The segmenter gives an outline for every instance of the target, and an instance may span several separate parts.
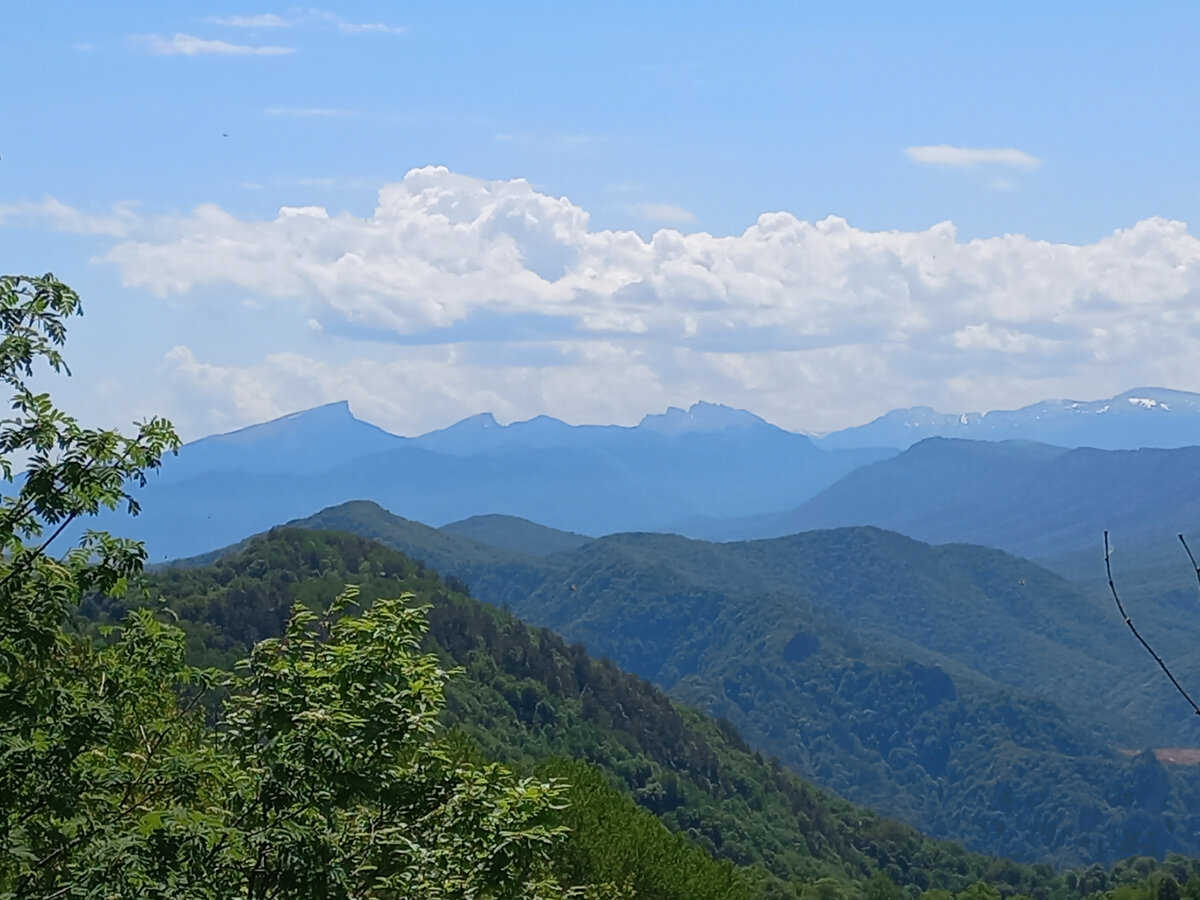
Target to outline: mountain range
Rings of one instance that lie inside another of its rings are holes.
[[[346,404],[333,404],[187,445],[139,494],[141,517],[88,523],[147,541],[154,561],[201,553],[191,564],[210,564],[229,555],[223,548],[291,519],[301,527],[347,531],[385,544],[449,576],[448,584],[555,632],[666,690],[674,699],[730,721],[752,746],[839,794],[969,848],[1030,861],[1111,860],[1133,853],[1200,852],[1186,836],[1200,833],[1200,771],[1160,764],[1142,748],[1195,745],[1200,735],[1125,631],[1107,595],[1093,591],[1100,532],[1112,530],[1122,568],[1175,532],[1200,526],[1200,447],[1124,450],[1064,447],[1022,439],[987,440],[927,437],[906,448],[841,447],[775,427],[746,412],[708,404],[648,417],[636,427],[572,426],[545,417],[505,426],[485,414],[412,439],[392,435],[354,417]],[[1154,640],[1188,684],[1200,681],[1200,632],[1184,585],[1143,564],[1129,581],[1141,612],[1154,613]],[[1140,396],[1129,408],[1184,417],[1187,404]],[[218,610],[226,622],[242,615],[233,603]],[[236,596],[251,603],[262,591],[249,585]]]
[[[592,535],[631,530],[665,530],[680,520],[718,518],[785,509],[805,500],[860,466],[895,454],[889,449],[822,450],[807,436],[784,431],[745,412],[707,404],[648,418],[637,427],[571,426],[545,417],[501,427],[489,416],[475,416],[447,429],[410,439],[391,435],[357,419],[341,402],[185,445],[137,495],[143,511],[141,517],[101,516],[101,527],[145,541],[154,560],[190,555],[227,544],[276,524],[348,500],[371,499],[421,521],[442,524],[489,512],[515,515],[558,529]]]
[[[866,424],[830,433],[819,441],[826,448],[881,447],[906,448],[931,436],[991,441],[1006,440],[1026,440],[1067,447],[1092,447],[1104,449],[1172,448],[1200,444],[1200,394],[1154,387],[1141,387],[1100,401],[1046,400],[1019,409],[947,414],[925,407],[893,410]]]
[[[439,525],[488,514],[515,516],[561,531],[590,536],[627,531],[662,531],[723,540],[781,535],[806,528],[874,524],[930,541],[965,539],[1048,561],[1086,551],[1105,527],[1142,546],[1200,524],[1188,501],[1194,449],[1074,450],[1010,439],[1013,434],[1060,439],[1090,435],[1100,446],[1200,438],[1200,395],[1140,388],[1128,395],[1090,404],[1051,401],[1011,413],[926,418],[896,411],[868,425],[821,438],[785,431],[745,411],[705,403],[646,417],[636,426],[573,426],[545,416],[503,426],[487,413],[414,438],[397,437],[354,417],[346,403],[331,404],[188,444],[136,493],[143,510],[141,518],[101,517],[101,526],[146,542],[153,560],[197,554],[319,509],[357,499],[371,499],[412,519]],[[925,438],[911,447],[908,443],[933,429],[1005,441]]]
[[[1111,451],[1088,448],[1069,449],[1023,441],[984,442],[930,437],[891,459],[861,467],[795,509],[786,512],[738,519],[692,528],[700,536],[721,539],[775,537],[811,529],[873,524],[933,543],[961,541],[992,546],[1035,559],[1049,559],[1077,551],[1089,551],[1102,562],[1102,534],[1107,529],[1121,545],[1149,542],[1175,543],[1175,535],[1200,526],[1200,447]]]

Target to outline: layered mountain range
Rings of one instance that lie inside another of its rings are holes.
[[[102,524],[147,542],[153,560],[192,555],[337,503],[367,498],[418,521],[439,525],[489,513],[520,517],[555,529],[592,536],[625,531],[661,531],[719,540],[777,536],[819,526],[878,525],[929,541],[962,540],[996,546],[1086,575],[1086,557],[1108,528],[1121,546],[1153,547],[1200,524],[1192,503],[1196,450],[1176,444],[1200,444],[1200,395],[1140,388],[1110,400],[1087,403],[1048,401],[1019,411],[957,416],[898,410],[867,425],[818,439],[776,427],[748,412],[706,403],[647,417],[636,426],[573,426],[545,416],[503,426],[487,413],[418,437],[398,437],[354,417],[346,403],[332,404],[188,444],[138,494],[144,513],[132,523],[114,516]],[[1094,446],[1066,451],[1086,436]],[[1144,445],[1148,450],[1102,449]]]
[[[693,706],[733,722],[749,744],[824,786],[936,835],[1020,859],[1071,862],[1177,851],[1198,853],[1200,772],[1158,763],[1143,747],[1200,746],[1200,735],[1170,686],[1153,671],[1094,580],[1102,571],[1101,534],[1111,530],[1119,579],[1183,681],[1200,683],[1200,624],[1194,622],[1195,574],[1184,566],[1163,577],[1157,552],[1200,525],[1200,446],[1117,449],[1057,446],[982,429],[998,441],[926,436],[910,446],[847,446],[778,428],[749,413],[707,403],[648,417],[635,427],[573,426],[545,417],[503,426],[486,414],[416,438],[394,436],[353,416],[346,404],[333,404],[186,445],[138,495],[144,514],[98,524],[146,542],[155,561],[202,553],[195,563],[210,564],[227,552],[204,553],[289,521],[375,539],[451,577],[450,584],[581,644]],[[1190,422],[1188,403],[1143,389],[1104,410],[1062,412],[1054,428],[1083,415],[1118,423],[1111,439],[1145,414]],[[1036,436],[1043,412],[1003,414]],[[240,610],[222,606],[222,621],[237,621]]]

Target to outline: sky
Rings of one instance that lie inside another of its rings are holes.
[[[1200,9],[1195,3],[672,3],[344,3],[316,8],[258,3],[0,2],[6,69],[0,93],[0,272],[54,273],[81,292],[86,315],[72,323],[66,351],[73,377],[38,382],[89,424],[117,425],[165,414],[187,440],[343,399],[357,415],[400,434],[417,434],[487,410],[504,423],[545,413],[573,423],[622,423],[702,400],[748,409],[785,428],[821,432],[862,423],[893,408],[925,404],[950,413],[1014,407],[1048,398],[1099,399],[1141,385],[1200,391],[1200,135],[1195,124],[1200,81],[1193,50]]]

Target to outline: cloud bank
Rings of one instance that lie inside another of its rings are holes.
[[[744,406],[789,427],[822,430],[860,422],[891,407],[926,403],[948,409],[1009,407],[1051,396],[1096,397],[1145,383],[1200,388],[1200,241],[1180,222],[1150,218],[1087,245],[1052,243],[1015,235],[964,241],[948,221],[921,231],[866,231],[834,216],[813,223],[784,212],[765,213],[741,234],[725,236],[663,228],[646,239],[631,231],[592,230],[587,210],[519,181],[485,181],[428,166],[382,187],[370,215],[332,214],[320,207],[284,207],[273,219],[249,220],[208,204],[185,215],[136,219],[131,211],[88,217],[52,200],[28,207],[61,227],[112,236],[98,260],[116,267],[125,285],[174,302],[190,297],[202,305],[251,301],[329,341],[327,353],[275,353],[236,365],[210,366],[201,347],[178,347],[166,362],[170,379],[225,397],[229,427],[321,401],[346,398],[390,427],[412,433],[486,408],[513,419],[545,412],[575,421],[635,421],[645,412],[704,399]]]

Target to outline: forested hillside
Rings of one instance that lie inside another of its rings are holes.
[[[355,530],[463,579],[478,596],[561,633],[669,690],[672,695],[734,722],[754,746],[777,755],[786,765],[849,798],[976,849],[1028,860],[1109,861],[1135,853],[1192,852],[1200,824],[1195,818],[1199,788],[1194,770],[1166,769],[1146,754],[1130,761],[1098,733],[1121,734],[1137,748],[1137,726],[1115,709],[1090,720],[1087,712],[1103,707],[1106,681],[1143,664],[1107,610],[1029,562],[977,547],[932,547],[874,529],[814,533],[777,541],[717,546],[663,535],[618,535],[544,558],[501,552],[390,516],[371,504],[348,504],[307,520],[310,525]],[[1036,695],[1056,686],[1067,709]],[[1159,703],[1175,702],[1166,686]]]
[[[279,632],[294,600],[320,606],[349,582],[358,586],[363,601],[405,590],[430,606],[430,646],[463,672],[452,681],[445,720],[473,740],[485,756],[503,759],[523,770],[564,775],[590,792],[604,792],[582,769],[548,761],[562,756],[596,765],[609,783],[707,852],[736,864],[740,881],[753,886],[754,896],[799,896],[805,885],[816,886],[821,897],[860,896],[887,898],[894,882],[911,895],[932,889],[960,892],[982,879],[1004,892],[1044,897],[1071,897],[1120,882],[1140,882],[1155,868],[1123,866],[1111,873],[1091,869],[1085,882],[1075,873],[1055,877],[1050,870],[972,854],[821,792],[747,746],[732,725],[675,705],[653,686],[543,629],[530,628],[503,611],[470,599],[453,578],[444,584],[431,570],[369,540],[347,534],[280,527],[209,565],[161,570],[152,577],[146,602],[165,602],[188,633],[190,653],[196,661],[226,667],[254,641]],[[573,814],[585,837],[595,827],[597,811],[616,800],[582,802]],[[93,623],[118,615],[127,604],[96,598],[83,610]],[[598,857],[634,851],[606,847],[607,832],[592,850]],[[1173,871],[1181,882],[1193,873],[1189,863],[1175,862]],[[697,871],[719,885],[719,871],[700,866]],[[676,859],[665,845],[659,862]]]

